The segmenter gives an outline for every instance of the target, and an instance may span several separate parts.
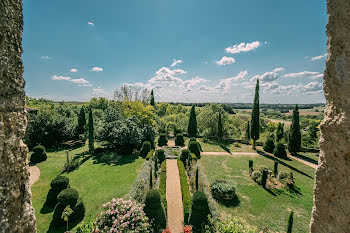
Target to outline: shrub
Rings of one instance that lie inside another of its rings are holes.
[[[81,198],[79,196],[77,203],[73,209],[73,214],[71,218],[72,221],[80,221],[84,219],[86,208],[85,210],[85,206]]]
[[[259,165],[259,170],[262,174],[264,171],[268,172],[269,170],[269,168],[263,165],[262,165],[260,167]]]
[[[160,193],[155,189],[150,189],[146,196],[144,211],[152,223],[155,229],[164,229],[166,226],[166,218],[164,210],[161,204],[161,200]]]
[[[259,184],[260,184],[262,176],[262,173],[258,170],[256,170],[252,172],[251,176],[253,180]]]
[[[160,149],[156,151],[156,155],[160,163],[163,163],[161,162],[165,161],[166,157],[165,158],[165,153],[163,149]]]
[[[263,147],[264,151],[271,153],[272,153],[275,147],[274,142],[272,138],[267,138],[265,142]]]
[[[58,203],[64,206],[70,205],[71,206],[75,206],[77,203],[79,196],[79,194],[77,190],[72,188],[67,188],[60,192],[58,196],[57,197]]]
[[[167,137],[165,133],[161,133],[159,136],[158,141],[158,146],[163,147],[161,146],[166,146],[168,142],[168,141]]]
[[[191,152],[195,154],[198,159],[200,159],[200,148],[197,142],[195,141],[190,141],[188,144],[188,148]]]
[[[208,205],[208,201],[207,197],[204,192],[196,191],[193,195],[191,207],[191,212],[189,220],[189,224],[193,226],[195,231],[200,231],[203,225],[207,224],[208,222],[208,216],[210,212]]]
[[[280,180],[288,178],[288,173],[284,172],[280,172],[278,176],[278,180],[279,178]]]
[[[282,143],[278,143],[276,147],[273,151],[273,153],[276,157],[285,158],[287,157],[287,155],[284,144]]]
[[[93,231],[95,227],[93,222],[91,221],[87,222],[83,222],[78,225],[77,226],[76,233],[89,233],[93,232]]]
[[[227,219],[224,221],[219,221],[217,224],[217,232],[224,233],[257,233],[257,231],[250,229],[250,227],[244,222],[240,220],[234,218],[232,219]]]
[[[151,160],[152,159],[154,154],[154,150],[150,150],[152,151],[149,151],[146,157],[146,160]]]
[[[159,192],[161,196],[161,200],[164,207],[165,213],[167,209],[166,192],[166,161],[163,161],[161,165],[161,171],[159,185]]]
[[[64,176],[58,176],[52,180],[50,185],[53,190],[61,192],[63,190],[67,188],[69,188],[69,178]]]
[[[264,188],[266,187],[267,178],[268,174],[268,171],[267,170],[263,170],[262,175],[261,183]]]
[[[141,157],[145,158],[147,155],[151,150],[151,143],[148,141],[144,141],[139,154]]]
[[[190,143],[192,141],[197,142],[199,147],[200,151],[202,151],[202,148],[200,144],[195,137],[191,137],[190,139]]]
[[[180,157],[180,160],[185,164],[188,158],[190,158],[190,151],[187,149],[183,150],[182,150]]]
[[[184,142],[184,138],[183,134],[179,134],[181,133],[177,134],[176,133],[175,144],[177,146],[183,146],[185,141]]]
[[[235,188],[234,184],[225,180],[213,180],[210,185],[212,196],[217,200],[234,200],[236,197]]]
[[[100,158],[99,161],[103,163],[109,164],[111,160],[115,158],[117,156],[113,153],[115,152],[108,152],[104,153]]]
[[[143,205],[131,200],[115,199],[114,198],[109,202],[103,204],[103,211],[99,215],[96,222],[97,229],[94,232],[98,233],[115,231],[116,232],[151,232],[149,222],[148,224],[148,219],[143,210]]]
[[[33,148],[33,153],[30,158],[30,163],[32,163],[34,164],[42,162],[46,160],[47,158],[46,151],[45,153],[45,148],[43,146],[39,145],[38,145]]]
[[[189,189],[189,186],[185,169],[184,164],[181,160],[178,160],[178,164],[180,180],[181,190],[182,198],[183,202],[184,218],[184,222],[187,223],[189,217],[191,204],[191,197]]]
[[[79,159],[75,158],[77,159],[70,160],[67,164],[67,161],[64,166],[64,172],[70,172],[78,168],[80,165]]]

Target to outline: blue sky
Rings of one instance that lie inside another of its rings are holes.
[[[155,89],[156,101],[193,102],[252,102],[255,82],[258,77],[261,83],[260,94],[262,103],[315,103],[324,102],[322,79],[327,52],[325,27],[327,20],[326,1],[314,0],[303,1],[257,0],[131,0],[125,1],[113,0],[66,0],[56,1],[38,0],[32,1],[24,0],[24,9],[23,60],[25,69],[24,74],[27,95],[58,100],[86,101],[93,97],[103,96],[111,98],[115,90],[125,84],[143,88]]]

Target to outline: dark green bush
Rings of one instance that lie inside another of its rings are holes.
[[[145,158],[147,155],[151,150],[151,143],[148,141],[144,141],[139,154],[141,157]]]
[[[202,148],[200,144],[195,137],[191,137],[190,139],[190,143],[192,141],[197,142],[199,147],[200,151],[202,151]]]
[[[269,170],[270,169],[266,166],[262,165],[260,167],[259,165],[259,170],[262,174],[264,171],[268,172]]]
[[[188,158],[190,158],[190,151],[188,149],[184,149],[184,151],[183,149],[180,156],[180,160],[185,164]]]
[[[195,154],[198,159],[200,159],[200,149],[199,144],[195,141],[190,141],[188,145],[188,148],[191,152]]]
[[[189,219],[189,224],[193,226],[195,231],[200,231],[202,228],[202,226],[208,223],[208,216],[210,212],[208,205],[208,201],[207,197],[204,192],[197,191],[193,194],[191,208],[191,213]]]
[[[73,212],[70,217],[70,221],[75,222],[81,221],[84,218],[85,214],[85,207],[81,198],[78,198],[77,203],[74,205],[70,205],[70,206],[73,211]],[[66,224],[62,218],[62,214],[64,210],[67,205],[63,205],[59,203],[60,204],[57,204],[54,210],[52,224],[55,226],[65,226]]]
[[[278,179],[282,180],[283,179],[288,178],[288,173],[284,172],[280,172],[278,175]]]
[[[191,197],[186,172],[184,165],[184,163],[180,160],[178,158],[178,166],[180,179],[181,189],[182,198],[183,202],[184,214],[184,220],[185,224],[189,223],[187,222],[189,218],[191,203]]]
[[[151,160],[152,159],[154,154],[154,150],[150,150],[152,151],[149,151],[146,157],[146,160]]]
[[[262,176],[262,173],[258,170],[256,170],[252,172],[251,176],[253,180],[259,184],[260,184]]]
[[[249,170],[251,174],[253,170],[253,160],[249,160]]]
[[[175,141],[175,145],[178,146],[183,146],[185,141],[184,142],[184,138],[183,134],[179,133],[180,134],[176,134]]]
[[[264,151],[271,153],[272,153],[275,147],[274,142],[272,138],[267,138],[265,142],[263,147]]]
[[[167,137],[165,133],[161,133],[159,136],[158,141],[158,146],[163,147],[161,146],[166,146],[168,142],[168,141]]]
[[[278,143],[276,147],[273,151],[273,154],[277,157],[282,158],[286,158],[287,156],[287,155],[284,144],[282,143]]]
[[[53,215],[52,224],[52,225],[57,226],[65,226],[66,224],[62,218],[61,219],[62,215],[62,214],[66,206],[59,204],[58,203],[55,207]]]
[[[72,188],[67,188],[60,192],[57,198],[59,204],[65,206],[70,205],[71,207],[76,205],[79,197],[79,194],[77,190]]]
[[[50,185],[53,190],[61,192],[63,190],[67,188],[69,188],[69,178],[64,176],[60,176],[60,175],[58,176],[52,180]]]
[[[261,183],[264,188],[266,187],[267,179],[268,175],[268,171],[267,170],[263,170],[262,175]]]
[[[237,197],[235,192],[235,188],[234,184],[225,180],[213,180],[210,185],[212,196],[217,200],[233,200]]]
[[[86,212],[85,206],[81,198],[79,196],[77,203],[73,209],[72,207],[73,212],[72,216],[70,220],[73,221],[79,221],[83,220],[83,219],[85,215],[85,210]]]
[[[144,211],[149,219],[154,222],[153,223],[156,229],[164,229],[166,226],[166,218],[163,207],[162,208],[160,194],[157,189],[152,189],[150,190],[149,190],[146,196]]]
[[[165,153],[163,149],[160,149],[156,151],[156,155],[159,161],[159,163],[163,163],[161,162],[165,161],[166,157],[165,159]]]
[[[30,163],[34,164],[42,162],[46,160],[47,158],[46,151],[45,153],[45,148],[43,146],[39,145],[38,145],[33,148],[33,153],[30,158]]]

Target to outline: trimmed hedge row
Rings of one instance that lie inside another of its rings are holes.
[[[181,188],[182,198],[183,202],[184,214],[184,221],[186,225],[188,222],[190,212],[191,204],[191,197],[185,169],[184,164],[180,159],[177,160],[178,164],[179,172]]]
[[[164,229],[166,226],[166,218],[164,210],[161,203],[161,199],[159,191],[155,189],[150,189],[152,190],[149,190],[146,196],[144,211],[149,219],[152,223],[156,229]]]
[[[159,192],[161,196],[161,200],[165,210],[165,213],[167,213],[167,208],[166,191],[166,161],[163,161],[161,165],[161,171],[159,179],[160,179],[159,188]]]

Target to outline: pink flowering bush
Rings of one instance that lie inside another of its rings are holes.
[[[150,232],[150,224],[148,223],[148,219],[143,210],[144,205],[131,200],[115,199],[113,198],[111,202],[108,202],[102,205],[104,210],[99,215],[96,224],[96,229],[92,232],[96,233],[107,232]]]

